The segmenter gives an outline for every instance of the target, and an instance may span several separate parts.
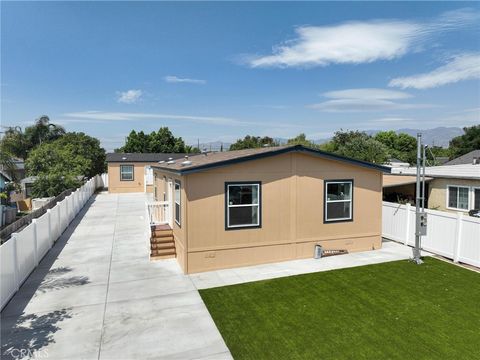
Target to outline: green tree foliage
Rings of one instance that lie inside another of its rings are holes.
[[[1,145],[0,143],[0,164],[3,170],[4,171],[11,177],[13,181],[16,181],[16,171],[15,173],[16,167],[12,154],[5,150],[2,143]]]
[[[77,178],[71,174],[49,173],[43,173],[38,176],[32,187],[32,195],[34,198],[47,197],[51,197],[56,196],[66,190],[71,189],[77,188],[81,185],[81,181]]]
[[[26,167],[28,175],[39,177],[33,186],[33,195],[40,197],[57,195],[63,191],[79,184],[79,178],[87,177],[91,177],[105,170],[105,150],[101,148],[98,140],[82,133],[67,133],[67,134],[51,142],[47,142],[43,143],[32,150],[26,162]]]
[[[376,140],[364,132],[356,131],[337,131],[331,141],[325,144],[320,147],[322,150],[332,152],[344,156],[373,163],[382,164],[388,161],[389,157],[389,152],[387,147],[382,143]]]
[[[288,140],[287,143],[289,145],[301,145],[312,148],[317,148],[318,146],[314,143],[311,141],[306,139],[306,136],[303,132],[295,137]]]
[[[149,134],[145,134],[143,131],[137,132],[133,129],[128,136],[123,147],[116,149],[116,152],[127,153],[184,153],[199,152],[196,148],[186,145],[184,141],[181,137],[176,138],[167,127],[161,127],[157,132],[153,132]]]
[[[417,142],[416,138],[410,135],[403,133],[398,134],[394,131],[382,131],[377,133],[374,137],[375,140],[381,143],[387,147],[390,157],[392,157],[411,164],[415,164],[416,160]]]
[[[451,158],[455,158],[470,152],[476,150],[480,149],[480,125],[476,125],[471,127],[463,127],[464,134],[460,136],[456,137],[451,140],[449,144],[451,152]]]
[[[3,139],[2,140],[2,147],[8,152],[15,156],[24,160],[28,157],[30,151],[40,144],[58,139],[65,134],[65,129],[61,126],[50,123],[49,116],[43,115],[35,121],[34,125],[26,127],[24,132],[20,127],[10,128],[6,131]]]
[[[267,136],[263,137],[253,136],[247,135],[242,139],[238,139],[235,143],[231,144],[229,150],[237,150],[253,148],[260,148],[266,146],[274,146],[278,145],[273,138]]]

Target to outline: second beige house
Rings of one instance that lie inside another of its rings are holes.
[[[186,274],[217,269],[313,257],[315,244],[322,245],[324,249],[344,249],[350,252],[381,248],[382,200],[382,174],[390,171],[387,167],[351,159],[297,145],[202,154],[153,166],[154,176],[154,196],[158,206],[171,211],[150,211],[161,218],[151,218],[153,223],[164,224],[156,228],[173,232],[173,243],[167,254],[175,256]],[[163,246],[161,242],[151,247],[160,252]]]

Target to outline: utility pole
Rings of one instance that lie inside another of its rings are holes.
[[[425,147],[422,142],[422,133],[417,133],[417,151],[416,174],[416,209],[415,246],[413,250],[413,262],[419,265],[423,263],[421,259],[421,236],[426,235],[427,217],[426,219],[425,204]]]

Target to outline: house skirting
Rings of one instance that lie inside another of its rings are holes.
[[[356,252],[377,249],[381,248],[382,242],[380,234],[370,236],[335,239],[314,240],[280,244],[240,247],[229,249],[218,249],[195,251],[187,252],[188,264],[186,270],[184,265],[181,267],[189,273],[194,273],[221,269],[255,265],[266,263],[278,262],[298,259],[313,258],[315,245],[322,245],[324,249],[345,249],[351,252]]]

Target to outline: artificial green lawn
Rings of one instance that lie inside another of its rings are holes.
[[[225,341],[235,359],[451,359],[480,359],[480,274],[433,258],[426,258],[424,264],[419,266],[407,261],[400,261],[296,276],[203,290],[200,293]]]

